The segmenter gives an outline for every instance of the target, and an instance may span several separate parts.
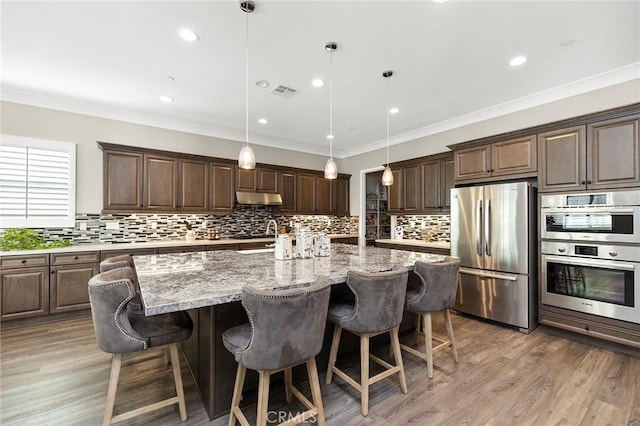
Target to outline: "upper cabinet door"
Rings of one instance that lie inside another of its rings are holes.
[[[265,192],[269,192],[273,193],[278,192],[278,186],[277,171],[263,168],[258,168],[256,171],[257,175],[257,179],[256,186],[257,191]]]
[[[433,160],[427,162],[421,163],[422,187],[422,195],[421,210],[426,212],[440,208],[441,196],[441,173],[442,162],[439,160]]]
[[[204,161],[181,159],[179,161],[179,206],[181,210],[192,212],[204,212],[208,210],[208,197],[209,193],[208,186],[209,182],[208,169],[208,163]]]
[[[282,200],[283,204],[280,208],[280,213],[292,213],[296,212],[296,181],[297,177],[295,173],[280,172],[278,173],[279,177],[279,188],[281,192]]]
[[[640,114],[591,124],[587,126],[587,188],[592,189],[627,187],[635,187],[640,186],[640,169],[639,128]]]
[[[316,176],[299,173],[297,174],[296,193],[296,211],[300,213],[314,214],[315,210],[315,196],[316,188],[315,190]]]
[[[453,158],[442,162],[443,174],[443,179],[441,205],[443,209],[450,209],[451,201],[451,189],[454,188],[454,162]]]
[[[228,213],[233,210],[235,197],[234,186],[234,165],[226,164],[211,163],[209,167],[210,173],[209,210],[214,213]]]
[[[331,194],[332,180],[327,179],[322,176],[316,176],[315,189],[315,213],[322,214],[330,214],[331,212],[332,201]]]
[[[575,127],[542,133],[537,135],[538,149],[539,153],[538,158],[539,163],[538,172],[539,191],[564,191],[585,189],[586,180],[585,175],[586,158],[585,131],[584,125]]]
[[[392,170],[394,179],[393,185],[387,187],[388,195],[388,213],[402,213],[404,205],[403,175],[403,169],[395,169],[397,170]]]
[[[236,190],[241,191],[256,191],[256,169],[246,170],[248,169],[242,169],[236,166],[236,177],[235,182],[236,186]]]
[[[131,153],[105,150],[103,156],[104,172],[104,185],[103,200],[104,210],[111,211],[141,210],[143,206],[143,155],[139,153]]]
[[[410,214],[417,213],[420,209],[420,198],[421,193],[420,188],[420,173],[419,164],[408,166],[403,167],[403,187],[404,205],[403,207],[404,213]]]
[[[349,216],[349,190],[350,178],[341,178],[339,177],[335,180],[331,181],[331,194],[332,200],[331,213],[340,216]]]
[[[455,151],[454,154],[455,180],[465,180],[486,178],[491,176],[490,159],[490,145],[470,148]]]
[[[170,211],[177,210],[177,193],[178,171],[178,160],[175,158],[155,156],[156,155],[144,154],[144,209],[149,210]]]
[[[532,135],[525,137],[491,144],[491,176],[511,175],[536,172],[537,168],[536,136]]]

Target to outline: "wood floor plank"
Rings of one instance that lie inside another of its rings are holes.
[[[528,336],[509,328],[461,315],[452,315],[460,362],[455,364],[448,350],[434,353],[434,378],[428,380],[426,362],[403,351],[409,394],[401,394],[397,380],[384,380],[371,387],[369,416],[361,417],[359,395],[339,379],[326,386],[321,374],[321,389],[327,425],[398,425],[467,424],[471,425],[624,424],[640,426],[640,356],[614,350],[541,327]],[[97,349],[91,319],[75,319],[58,323],[5,330],[0,333],[0,425],[101,425],[112,356]],[[123,379],[126,384],[118,388],[116,414],[171,395],[173,382],[169,368],[161,357],[143,352],[123,360]],[[226,425],[227,415],[209,422],[186,366],[182,361],[182,367],[188,420],[182,424],[176,407],[169,407],[122,423],[128,425]],[[301,404],[286,405],[284,393],[274,386],[268,409],[285,413],[305,411]],[[359,355],[355,355],[337,361],[350,375],[359,376]],[[250,422],[255,422],[257,408],[253,405],[244,409]],[[443,320],[436,320],[433,333],[446,334]],[[386,349],[381,348],[374,353],[385,360],[390,360]],[[403,344],[415,344],[414,336],[402,336]],[[308,383],[299,383],[299,388],[310,396]],[[155,372],[166,367],[167,374]]]

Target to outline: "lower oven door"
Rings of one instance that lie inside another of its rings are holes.
[[[506,274],[464,267],[460,268],[458,289],[456,297],[455,310],[526,329],[530,327],[530,302],[532,298],[530,294],[529,275]]]
[[[546,255],[541,256],[542,287],[541,292],[541,302],[546,305],[558,307],[591,314],[640,324],[640,263],[604,260],[565,256]]]

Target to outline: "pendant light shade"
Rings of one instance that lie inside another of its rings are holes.
[[[255,3],[251,0],[240,1],[241,10],[246,13],[246,49],[245,53],[246,59],[246,73],[245,86],[246,90],[245,95],[245,142],[240,152],[238,160],[238,166],[242,169],[255,169],[256,165],[255,154],[249,143],[249,14],[253,12],[255,8]]]
[[[333,98],[332,75],[332,57],[333,53],[337,48],[337,42],[328,42],[325,44],[325,48],[329,53],[330,62],[329,73],[329,90],[330,94],[329,111],[329,133],[328,138],[330,142],[330,156],[326,163],[324,171],[324,177],[327,179],[336,179],[338,174],[337,166],[332,156],[333,138]]]
[[[393,75],[393,71],[389,70],[384,72],[383,72],[382,76],[386,79],[386,166],[382,176],[381,181],[382,185],[387,186],[393,185],[394,181],[393,173],[389,165],[389,99],[389,78]]]

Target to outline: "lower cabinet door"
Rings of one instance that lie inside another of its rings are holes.
[[[29,268],[9,270],[3,271],[0,275],[0,297],[1,301],[0,310],[0,318],[2,321],[47,315],[49,312],[49,286],[48,267],[41,267],[37,268]]]
[[[98,264],[85,264],[81,265],[74,265],[51,267],[50,296],[50,314],[75,310],[90,309],[88,290],[88,282],[90,278],[98,273],[99,269]]]

